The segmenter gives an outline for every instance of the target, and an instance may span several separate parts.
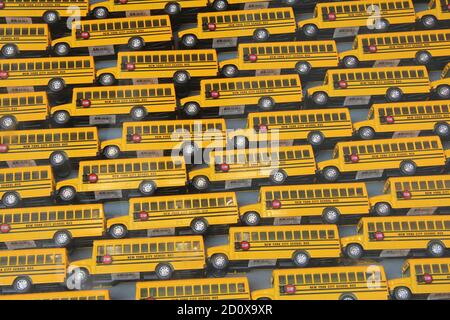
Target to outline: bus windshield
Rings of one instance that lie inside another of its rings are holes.
[[[373,120],[374,118],[374,112],[373,108],[370,108],[369,112],[368,113],[368,118],[369,120]]]
[[[410,266],[408,262],[407,262],[403,265],[402,270],[402,275],[405,277],[410,277]]]
[[[384,186],[383,193],[385,194],[389,194],[391,190],[389,189],[391,189],[391,185],[389,181],[387,181]]]
[[[364,222],[360,221],[357,226],[357,234],[363,234],[363,223]]]
[[[333,151],[333,159],[337,159],[339,155],[339,147],[337,146],[336,145]]]

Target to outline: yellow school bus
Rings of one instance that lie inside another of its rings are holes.
[[[126,11],[155,10],[164,10],[167,15],[176,15],[181,13],[182,9],[191,8],[199,8],[206,7],[208,3],[208,0],[184,0],[172,1],[168,0],[164,1],[148,0],[124,0],[120,1],[116,0],[107,0],[102,2],[98,2],[90,5],[90,15],[98,19],[103,19],[108,17],[112,13],[118,13]]]
[[[84,237],[97,237],[102,236],[105,230],[105,221],[102,204],[79,204],[81,205],[35,207],[8,209],[0,211],[0,242],[23,241],[48,240],[52,239],[55,245],[62,247],[66,247],[71,243],[73,239]]]
[[[304,36],[308,38],[314,38],[318,36],[320,32],[337,28],[360,27],[364,27],[371,31],[387,31],[391,25],[403,25],[415,23],[415,15],[414,6],[411,0],[371,0],[369,1],[346,1],[319,3],[316,6],[312,18],[299,21],[298,26]]]
[[[99,144],[98,131],[96,127],[67,128],[26,130],[6,131],[0,135],[0,147],[3,149],[0,155],[0,161],[10,161],[28,159],[39,160],[47,158],[52,166],[61,168],[69,163],[70,159],[78,158],[95,157],[99,151]]]
[[[51,44],[54,53],[59,56],[64,56],[69,54],[71,49],[92,47],[90,46],[122,45],[127,44],[129,49],[134,50],[141,50],[146,44],[154,42],[166,42],[172,40],[172,31],[169,17],[168,15],[156,16],[131,17],[102,20],[82,20],[72,24],[71,35],[53,40]]]
[[[430,91],[430,83],[427,70],[424,66],[401,66],[399,67],[386,67],[368,68],[346,69],[331,69],[327,71],[322,85],[309,88],[307,94],[314,104],[322,106],[328,103],[330,98],[341,98],[355,96],[373,96],[384,95],[387,102],[398,102],[405,98],[405,95],[412,94],[428,94]]]
[[[414,175],[420,168],[427,169],[434,166],[441,166],[445,165],[445,156],[440,139],[436,136],[425,137],[380,139],[350,142],[338,142],[334,149],[332,159],[323,161],[317,164],[318,172],[326,180],[332,182],[337,180],[342,173],[349,173],[358,171],[373,170],[382,170],[386,169],[391,170],[399,169],[402,175]]]
[[[334,68],[338,66],[338,55],[335,40],[325,40],[323,41],[306,41],[282,42],[239,44],[237,49],[236,56],[230,59],[225,59],[219,62],[219,67],[222,73],[226,77],[235,77],[241,72],[276,69],[289,70],[293,70],[300,75],[305,76],[309,75],[313,69],[324,68]]]
[[[181,271],[186,271],[203,270],[205,267],[205,250],[202,236],[196,235],[192,236],[179,236],[125,239],[107,240],[98,240],[93,242],[92,254],[91,258],[76,261],[72,261],[68,267],[66,284],[69,289],[73,287],[73,282],[78,288],[97,276],[119,273],[155,273],[158,278],[162,280],[166,280],[171,278],[174,272]]]
[[[48,29],[48,25],[44,24],[0,24],[0,48],[1,53],[4,58],[14,58],[22,52],[33,51],[45,51],[48,49],[50,41],[50,34]]]
[[[107,231],[114,238],[124,238],[129,232],[159,228],[172,228],[189,227],[195,234],[203,234],[207,231],[209,226],[219,225],[236,224],[239,220],[237,201],[236,196],[234,192],[223,192],[219,193],[213,193],[155,197],[147,198],[131,198],[129,202],[129,208],[128,215],[107,219]]]
[[[372,211],[378,215],[385,216],[391,214],[393,210],[397,210],[413,208],[450,207],[450,175],[431,175],[429,176],[401,177],[392,177],[387,179],[384,186],[382,195],[374,196],[369,199]]]
[[[121,153],[155,150],[169,150],[172,152],[179,151],[186,156],[192,156],[197,152],[203,149],[212,149],[210,148],[222,149],[226,147],[226,125],[224,119],[200,119],[198,120],[172,120],[156,121],[134,122],[124,122],[122,128],[122,135],[120,138],[102,141],[101,146],[101,151],[104,156],[109,159],[118,158]]]
[[[353,125],[355,133],[362,139],[372,139],[377,135],[381,135],[398,131],[415,131],[417,130],[430,131],[442,138],[446,138],[450,136],[450,100],[432,100],[430,101],[424,101],[397,103],[373,104],[368,113],[367,120],[356,122]]]
[[[31,167],[23,167],[0,169],[0,196],[2,204],[7,207],[14,207],[18,206],[21,200],[29,198],[48,197],[53,194],[54,184],[54,180],[51,166],[33,166]]]
[[[186,185],[186,173],[184,157],[159,157],[157,158],[148,158],[126,159],[83,161],[79,163],[78,177],[59,181],[56,185],[57,197],[63,201],[68,202],[73,200],[80,193],[102,191],[123,190],[138,189],[141,194],[149,196],[153,194],[158,188],[173,187],[182,187]]]
[[[200,94],[186,97],[179,100],[179,108],[182,109],[186,116],[192,117],[198,115],[201,110],[205,108],[209,108],[242,105],[257,105],[261,111],[268,111],[273,109],[278,104],[294,103],[298,104],[303,100],[301,83],[298,75],[292,74],[290,75],[264,76],[254,77],[243,77],[228,79],[209,79],[200,81]]]
[[[76,16],[83,17],[87,15],[89,6],[89,0],[35,0],[28,2],[21,0],[5,0],[1,2],[0,17],[42,17],[43,21],[48,24],[53,24],[59,21],[61,17],[69,17]]]
[[[118,52],[117,65],[109,68],[99,69],[97,73],[97,78],[100,85],[113,85],[119,80],[143,79],[156,78],[160,79],[167,78],[173,78],[174,83],[181,85],[187,84],[192,77],[213,77],[217,76],[218,71],[217,52],[213,49],[205,49],[201,50],[172,50],[133,52]]]
[[[255,290],[251,292],[252,300],[387,300],[389,296],[385,271],[382,265],[362,265],[360,266],[348,266],[326,267],[299,269],[276,269],[272,271],[272,288]]]
[[[145,119],[149,114],[153,114],[169,112],[175,112],[176,106],[176,102],[175,89],[173,84],[143,84],[138,87],[134,86],[118,86],[74,88],[71,103],[53,106],[50,111],[53,122],[59,125],[66,125],[74,118],[102,115],[124,115],[129,114],[132,120],[137,121]]]
[[[357,35],[354,41],[352,49],[339,53],[339,58],[343,66],[349,68],[357,67],[361,63],[365,63],[379,60],[400,59],[413,59],[417,64],[426,65],[432,62],[433,58],[440,57],[447,57],[450,49],[450,29],[444,30],[435,30],[398,32],[393,32],[377,34],[367,34]]]
[[[46,92],[26,92],[22,93],[16,93],[0,94],[0,130],[15,130],[19,124],[36,121],[34,122],[44,121],[48,118],[49,112],[49,104]]]
[[[42,86],[47,86],[50,92],[56,93],[62,91],[67,85],[82,84],[90,84],[94,83],[95,72],[94,65],[94,61],[92,56],[86,56],[84,57],[57,57],[35,58],[28,58],[0,61],[0,87]]]
[[[81,291],[66,291],[54,292],[32,293],[26,294],[4,295],[0,295],[0,300],[110,300],[109,291],[107,290],[83,290]]]
[[[436,94],[439,99],[450,99],[450,63],[448,63],[444,68],[441,73],[441,75],[440,79],[435,81],[431,82],[431,91]]]
[[[197,13],[197,25],[182,27],[178,34],[178,38],[181,44],[187,48],[193,48],[202,40],[209,40],[222,38],[245,37],[252,37],[255,42],[264,42],[274,35],[289,34],[293,36],[296,31],[296,23],[293,8],[287,7],[285,8],[274,8],[254,10],[244,10],[217,12]]]
[[[369,201],[368,194],[365,183],[355,183],[323,184],[294,185],[280,186],[264,186],[259,189],[258,203],[246,205],[239,207],[239,214],[243,223],[250,226],[259,224],[262,219],[290,217],[302,217],[321,216],[324,223],[332,224],[337,223],[342,215],[365,215],[369,214]]]
[[[209,154],[208,165],[205,167],[194,167],[188,174],[190,182],[194,189],[201,191],[207,190],[212,182],[240,180],[245,179],[269,179],[272,184],[284,184],[289,177],[294,177],[305,176],[314,174],[316,167],[313,150],[309,144],[301,146],[269,148],[245,149],[221,151],[214,151]]]
[[[250,300],[250,290],[247,277],[227,277],[223,278],[186,279],[177,280],[159,281],[136,282],[136,300]]]
[[[63,248],[56,248],[52,249],[34,249],[12,250],[0,250],[0,287],[11,287],[17,293],[23,293],[28,292],[32,289],[34,285],[49,284],[60,284],[64,283],[66,276],[66,271],[68,263],[67,251]]]
[[[450,0],[430,0],[428,4],[428,8],[426,10],[420,11],[416,13],[416,19],[423,27],[427,29],[431,29],[436,27],[440,24],[444,25],[450,18]]]
[[[427,254],[432,257],[440,257],[446,254],[446,249],[450,244],[450,215],[432,215],[430,216],[402,216],[380,217],[370,217],[362,218],[357,226],[356,235],[342,237],[341,242],[342,250],[346,256],[352,259],[359,259],[365,254],[371,251],[390,250],[426,250]]]
[[[388,285],[391,296],[397,300],[409,300],[415,295],[427,295],[435,293],[449,293],[450,282],[448,276],[449,272],[450,258],[428,258],[426,259],[408,259],[403,263],[401,277],[388,280]]]
[[[311,259],[336,258],[340,257],[340,249],[338,229],[335,225],[288,225],[284,226],[264,226],[242,227],[231,227],[229,230],[228,243],[220,246],[212,246],[207,249],[208,262],[214,270],[224,270],[232,263],[244,262],[249,260],[262,259],[291,260],[296,267],[305,267],[309,265]]]
[[[344,108],[326,108],[328,109],[312,110],[278,111],[274,112],[258,113],[250,113],[247,118],[247,124],[245,129],[239,129],[229,132],[228,139],[233,142],[235,148],[241,148],[253,142],[260,142],[278,140],[305,140],[310,144],[314,146],[319,146],[324,144],[327,140],[335,138],[348,138],[352,136],[353,130],[350,114],[348,109]]]

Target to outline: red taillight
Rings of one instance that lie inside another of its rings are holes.
[[[375,232],[375,239],[378,241],[380,241],[384,239],[384,233],[379,231]]]
[[[138,134],[132,134],[131,138],[134,143],[140,143],[142,141],[142,137]]]
[[[146,211],[143,211],[139,212],[139,219],[142,221],[148,220],[149,216],[147,212]]]
[[[256,62],[257,60],[257,55],[255,54],[249,54],[248,56],[248,60],[251,62]]]
[[[151,297],[148,297],[144,300],[156,300],[154,297],[150,296]]]
[[[91,173],[88,175],[88,179],[89,183],[96,183],[98,181],[98,177],[97,174],[93,173]]]
[[[328,20],[331,21],[335,21],[336,19],[336,14],[334,12],[330,12],[328,15]]]
[[[0,144],[0,153],[4,153],[8,152],[9,148],[7,144]]]
[[[90,107],[91,105],[91,101],[88,99],[82,99],[81,102],[82,107]]]
[[[407,199],[411,199],[411,192],[409,190],[405,190],[402,192],[402,196],[403,198],[409,200]]]
[[[228,164],[224,163],[220,165],[220,167],[221,171],[226,172],[228,172],[230,168],[230,166]]]
[[[268,129],[268,126],[264,124],[260,124],[259,127],[259,132],[262,133],[267,133]]]
[[[377,46],[375,45],[370,45],[368,48],[370,53],[374,53],[377,52]]]
[[[103,264],[111,264],[112,262],[112,256],[108,255],[104,255],[101,260]]]
[[[352,154],[350,157],[350,159],[352,163],[356,163],[359,162],[359,156],[356,154]]]
[[[127,71],[134,71],[135,69],[135,64],[133,63],[126,63],[126,67]]]
[[[341,80],[338,82],[338,86],[342,89],[344,89],[348,87],[348,85],[347,81],[343,80]]]
[[[128,0],[119,0],[119,3],[122,4],[127,4],[128,2]]]
[[[424,274],[423,277],[424,282],[428,284],[429,284],[433,282],[433,279],[431,275],[429,274]]]
[[[5,7],[5,3],[4,2],[0,2],[0,9],[4,9]]]
[[[242,241],[240,244],[241,249],[246,251],[247,250],[251,249],[250,248],[250,243],[246,241]]]
[[[0,79],[7,79],[9,75],[10,74],[6,71],[0,71]]]
[[[273,199],[271,206],[272,204],[272,208],[277,209],[279,209],[281,206],[281,201],[276,199],[274,201]]]
[[[395,121],[393,116],[389,115],[390,116],[386,116],[386,123],[391,124],[395,122],[393,121]]]
[[[0,232],[3,233],[7,233],[9,232],[11,228],[9,224],[1,224],[0,227]]]
[[[207,27],[209,31],[215,31],[216,29],[216,24],[214,23],[208,23]]]
[[[218,91],[214,91],[214,90],[210,92],[210,96],[214,99],[220,98],[219,97],[220,95]]]
[[[285,293],[289,294],[293,294],[296,292],[296,288],[295,285],[293,285],[287,284],[289,285],[285,285]]]
[[[90,33],[86,31],[82,31],[84,32],[80,32],[82,33],[80,34],[82,39],[86,39],[85,40],[90,38]]]
[[[447,5],[447,10],[449,10],[450,12],[450,4]]]

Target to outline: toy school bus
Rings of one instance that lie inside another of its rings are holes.
[[[211,183],[223,181],[227,181],[247,179],[269,179],[271,184],[284,184],[289,177],[295,178],[311,175],[316,171],[316,166],[312,147],[308,145],[303,146],[281,147],[272,149],[266,148],[224,151],[214,151],[210,153],[207,167],[194,167],[188,174],[190,182],[193,188],[199,191],[205,191],[210,187]]]
[[[32,293],[26,294],[4,295],[0,295],[0,300],[110,300],[109,291],[107,290],[83,290],[81,291],[64,291],[54,292]]]
[[[338,142],[335,147],[332,159],[317,163],[318,172],[326,181],[333,182],[337,180],[341,174],[348,174],[355,171],[376,170],[394,170],[399,169],[402,175],[414,175],[419,169],[432,169],[433,166],[444,166],[445,162],[445,156],[440,139],[436,136],[431,136],[427,137],[401,138],[368,140],[366,141],[344,142]]]
[[[439,25],[445,25],[450,19],[450,0],[430,0],[428,4],[428,8],[426,10],[420,11],[416,14],[416,19],[419,24],[423,27],[427,29],[431,29],[435,28]]]
[[[365,215],[369,214],[369,200],[367,190],[364,183],[341,183],[337,184],[320,184],[298,185],[276,186],[264,186],[260,188],[257,203],[247,205],[239,207],[239,214],[243,223],[250,226],[259,224],[262,219],[280,218],[289,217],[307,217],[320,216],[324,223],[333,224],[338,223],[341,216],[354,215]]]
[[[59,181],[56,185],[56,194],[59,199],[65,202],[73,201],[77,196],[77,193],[81,193],[101,191],[122,190],[138,189],[141,194],[149,196],[153,194],[157,189],[168,187],[184,187],[186,184],[186,171],[183,157],[161,157],[155,158],[120,159],[110,160],[82,161],[79,165],[78,177]]]
[[[296,31],[296,23],[293,8],[274,8],[254,10],[243,10],[219,12],[197,13],[197,22],[195,26],[185,25],[178,33],[178,38],[182,46],[189,48],[193,48],[197,46],[200,41],[210,41],[214,39],[241,37],[252,37],[253,41],[260,42],[266,42],[270,38],[277,35],[293,36]]]
[[[54,187],[54,180],[52,170],[50,166],[35,166],[31,167],[23,167],[0,169],[0,196],[2,204],[7,207],[17,207],[21,201],[25,199],[31,198],[48,197],[52,195]]]
[[[392,26],[397,25],[406,25],[415,23],[415,13],[413,4],[411,0],[374,0],[372,1],[347,1],[318,3],[315,8],[312,18],[300,20],[297,25],[303,36],[310,38],[315,38],[321,33],[337,28],[362,27],[366,28],[368,31],[385,32]]]
[[[389,289],[391,296],[397,300],[409,300],[415,295],[424,295],[444,293],[448,293],[448,289],[450,285],[450,281],[448,276],[449,272],[450,258],[427,258],[425,259],[408,259],[403,263],[401,277],[392,279],[391,278],[388,282]]]
[[[339,234],[336,225],[291,225],[287,226],[264,226],[242,227],[231,227],[229,230],[228,243],[224,245],[211,247],[207,248],[207,255],[210,266],[215,270],[224,270],[232,264],[237,264],[256,259],[269,259],[290,260],[298,267],[305,267],[309,265],[311,260],[320,259],[331,259],[338,258],[340,254]]]
[[[250,300],[250,290],[247,277],[227,277],[223,278],[186,279],[159,281],[136,282],[136,300]]]
[[[200,94],[190,96],[180,99],[179,106],[186,116],[192,117],[198,115],[203,109],[229,106],[244,105],[257,105],[260,110],[267,111],[274,109],[277,105],[281,104],[294,103],[299,104],[303,100],[301,83],[298,75],[290,75],[265,76],[255,77],[243,77],[227,79],[209,79],[200,81]]]
[[[315,105],[323,106],[327,104],[330,99],[342,99],[346,97],[359,96],[377,96],[384,95],[387,102],[398,102],[406,98],[405,95],[414,94],[428,94],[430,91],[430,83],[427,70],[424,66],[403,66],[399,67],[393,67],[346,69],[331,69],[327,71],[322,85],[309,88],[307,91],[307,95]]]
[[[112,218],[107,220],[107,231],[114,238],[122,238],[127,236],[130,232],[159,228],[177,228],[188,227],[196,234],[204,234],[210,226],[219,225],[236,224],[239,220],[237,201],[236,196],[234,192],[224,192],[222,193],[212,193],[154,197],[148,198],[131,198],[129,202],[129,208],[128,215]]]
[[[247,118],[247,124],[245,129],[239,129],[229,132],[228,139],[233,142],[235,148],[242,148],[255,142],[263,142],[269,140],[305,140],[313,146],[319,146],[324,145],[326,141],[336,138],[350,138],[353,133],[352,124],[349,110],[345,108],[311,110],[280,111],[261,113],[250,113]]]
[[[157,43],[168,42],[172,40],[172,33],[170,20],[168,16],[146,16],[142,17],[132,17],[102,20],[83,20],[72,24],[71,35],[53,40],[51,45],[55,54],[59,56],[64,56],[70,53],[71,49],[81,48],[85,48],[93,46],[118,45],[122,45],[127,44],[128,48],[132,50],[141,50],[146,44],[154,42]]]
[[[255,290],[251,292],[252,300],[387,300],[389,296],[386,276],[383,266],[379,265],[363,265],[359,266],[348,266],[328,267],[297,269],[276,269],[272,271],[272,288]]]
[[[450,232],[450,216],[446,215],[437,215],[435,216],[403,216],[381,217],[372,217],[362,218],[357,226],[357,234],[341,238],[341,242],[342,250],[346,256],[352,259],[359,259],[365,254],[375,251],[390,250],[425,250],[428,255],[432,257],[440,257],[445,255],[446,249],[450,244],[449,236]]]
[[[205,250],[202,236],[196,235],[192,236],[178,236],[124,239],[110,240],[98,240],[93,242],[92,254],[90,258],[71,262],[67,270],[67,275],[66,286],[70,289],[74,288],[77,289],[82,288],[90,280],[94,281],[97,276],[106,276],[117,273],[155,273],[158,278],[162,280],[168,280],[173,276],[174,272],[199,270],[203,271],[205,267]]]
[[[68,264],[68,258],[66,249],[62,248],[56,248],[52,249],[33,249],[11,250],[0,250],[0,286],[12,288],[15,293],[25,293],[31,291],[34,286],[45,284],[60,284],[64,283],[66,276],[66,272]]]
[[[439,99],[450,99],[450,63],[448,63],[444,68],[441,73],[441,78],[438,80],[431,82],[431,92],[435,93]]]
[[[22,93],[16,93],[0,94],[0,130],[12,130],[17,129],[20,125],[33,122],[37,123],[45,121],[49,115],[49,104],[46,92],[26,92]]]
[[[94,64],[94,60],[92,56],[84,57],[58,57],[36,58],[28,58],[0,61],[0,87],[42,86],[47,86],[51,93],[57,93],[61,91],[69,85],[80,84],[90,84],[94,83],[95,73]]]
[[[52,240],[56,246],[63,247],[67,247],[75,238],[90,237],[98,237],[102,236],[105,230],[105,222],[102,204],[80,204],[82,205],[37,207],[25,208],[5,209],[0,212],[0,242],[23,241]]]
[[[143,84],[138,86],[118,86],[74,88],[71,103],[53,106],[50,111],[52,121],[56,124],[61,126],[69,124],[73,118],[81,118],[100,115],[129,115],[132,121],[144,120],[150,114],[175,113],[176,107],[176,102],[175,89],[173,84]]]
[[[437,207],[441,208],[450,207],[450,175],[432,175],[428,176],[400,177],[392,177],[387,179],[384,186],[382,195],[374,196],[369,199],[372,213],[373,212],[380,216],[386,216],[395,211],[413,208],[432,208]]]
[[[307,41],[285,42],[239,44],[236,53],[233,54],[233,58],[227,58],[229,54],[225,55],[223,60],[219,62],[219,67],[223,76],[228,77],[234,77],[246,73],[251,73],[263,70],[281,69],[282,71],[291,72],[292,70],[302,76],[307,76],[318,70],[337,67],[339,62],[335,40],[325,40],[323,41]]]
[[[0,3],[0,17],[30,17],[34,18],[37,17],[42,18],[43,21],[48,24],[53,24],[59,21],[61,17],[72,17],[74,14],[80,17],[85,17],[89,11],[89,0],[35,0],[28,2],[21,0],[2,0]]]
[[[399,131],[414,131],[418,129],[428,132],[432,132],[442,138],[448,138],[450,135],[450,100],[437,100],[433,101],[424,101],[397,103],[373,104],[368,113],[367,120],[353,123],[355,133],[362,139],[372,139],[380,135],[385,135]]]
[[[113,85],[119,80],[145,79],[152,78],[164,79],[165,78],[172,78],[175,84],[186,85],[192,77],[217,77],[218,69],[217,55],[215,49],[205,49],[203,50],[181,50],[159,51],[129,52],[118,52],[117,66],[98,70],[97,75],[98,83],[102,85]]]
[[[48,49],[50,41],[50,34],[48,29],[48,25],[44,24],[0,24],[0,52],[4,58],[13,58],[24,52],[35,51],[45,51]]]
[[[226,147],[226,125],[224,119],[203,119],[199,120],[176,120],[133,122],[124,122],[123,124],[121,137],[116,139],[102,141],[101,146],[101,151],[104,156],[109,159],[117,158],[123,153],[128,154],[140,151],[160,150],[164,152],[170,150],[172,155],[174,151],[178,151],[185,156],[193,156],[200,150],[213,148],[222,149]]]
[[[447,57],[450,49],[450,29],[444,30],[422,31],[415,31],[388,33],[357,35],[354,41],[352,49],[339,53],[339,58],[343,66],[347,68],[357,67],[358,65],[379,60],[388,60],[394,57],[397,59],[409,60],[414,59],[415,63],[422,65],[428,65],[436,58]]]

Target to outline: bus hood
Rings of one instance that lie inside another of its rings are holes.
[[[392,206],[390,199],[391,199],[390,195],[388,194],[381,194],[383,195],[379,195],[371,197],[370,196],[369,201],[370,207],[372,210],[376,203],[382,202],[386,202],[390,205]]]
[[[411,283],[409,278],[398,278],[394,279],[388,280],[388,286],[390,293],[393,293],[394,289],[398,287],[405,287],[409,288],[411,287]]]
[[[339,165],[337,159],[331,159],[329,160],[321,161],[317,163],[317,167],[319,171],[324,169],[325,167],[334,166],[338,168],[339,168]]]
[[[348,245],[352,243],[361,244],[363,240],[361,235],[354,235],[350,236],[342,237],[340,240],[342,249],[343,249]]]
[[[256,300],[262,298],[268,298],[272,300],[274,299],[274,288],[267,288],[269,289],[265,289],[255,290],[251,292],[251,298],[252,300]]]
[[[85,268],[90,274],[91,272],[91,259],[85,259],[81,260],[73,261],[68,267],[67,274],[69,275],[73,273],[74,271],[75,270],[79,268]]]
[[[207,248],[206,253],[208,258],[215,254],[220,253],[227,255],[227,257],[229,257],[229,253],[228,251],[229,247],[228,243],[227,245],[214,246],[209,248]]]

